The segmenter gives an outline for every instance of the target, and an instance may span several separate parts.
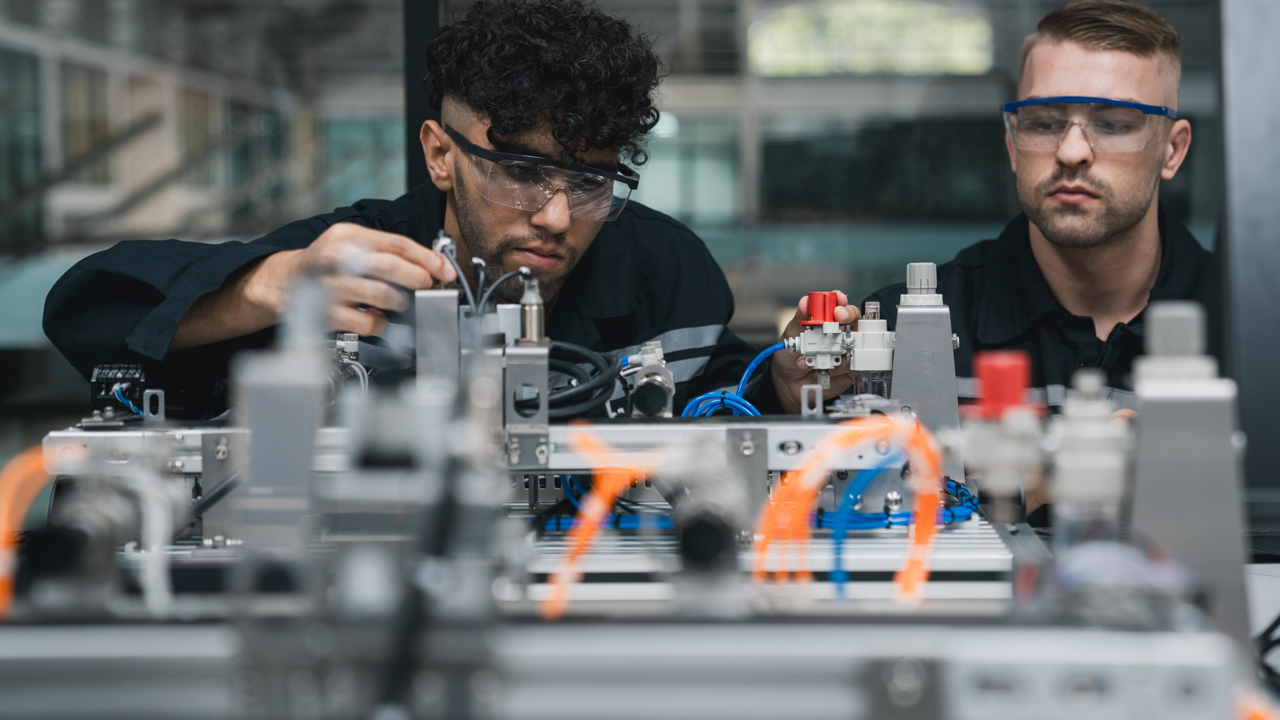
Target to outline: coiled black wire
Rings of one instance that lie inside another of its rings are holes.
[[[1266,629],[1261,632],[1254,640],[1254,645],[1260,678],[1272,692],[1280,692],[1280,673],[1269,663],[1267,656],[1280,645],[1280,639],[1276,638],[1276,633],[1280,628],[1280,616],[1277,616]]]
[[[563,419],[572,418],[592,411],[602,406],[609,400],[622,369],[621,359],[600,354],[575,344],[557,341],[552,341],[550,349],[549,369],[567,375],[577,381],[576,385],[548,394],[549,419]],[[519,401],[516,406],[521,410],[534,410],[537,406],[537,399]],[[580,366],[584,363],[591,366],[594,375]]]

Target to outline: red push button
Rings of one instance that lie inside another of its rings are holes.
[[[808,311],[810,316],[809,320],[801,320],[800,324],[806,326],[819,326],[827,322],[836,322],[834,311],[839,304],[837,292],[808,292]]]
[[[985,351],[975,354],[974,361],[975,376],[979,383],[981,396],[976,406],[976,414],[984,418],[999,419],[1007,408],[1026,405],[1025,395],[1030,383],[1030,356],[1025,351]]]

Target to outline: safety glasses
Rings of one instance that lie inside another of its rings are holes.
[[[477,146],[451,127],[445,126],[446,133],[470,158],[481,179],[478,191],[489,201],[508,207],[537,213],[557,192],[565,191],[571,216],[592,221],[613,221],[620,215],[632,191],[638,187],[639,177],[632,169],[620,164],[616,173],[541,157],[498,152]]]
[[[1006,130],[1015,147],[1024,151],[1056,151],[1073,126],[1078,125],[1093,151],[1103,153],[1137,152],[1143,149],[1155,134],[1153,129],[1163,118],[1176,119],[1177,113],[1170,108],[1096,97],[1062,96],[1026,100],[1004,104],[1002,108]]]

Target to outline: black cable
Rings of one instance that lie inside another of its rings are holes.
[[[487,310],[489,301],[498,287],[509,279],[518,275],[525,276],[529,273],[528,268],[522,267],[516,270],[503,274],[492,283],[487,290],[483,290],[479,305],[482,310]]]
[[[232,492],[242,481],[240,477],[243,467],[232,474],[191,505],[190,514],[194,517],[201,517],[206,512]]]
[[[1280,646],[1280,639],[1275,637],[1275,633],[1280,627],[1280,614],[1253,640],[1260,677],[1273,692],[1280,693],[1280,674],[1270,664],[1267,660],[1267,656],[1271,651]]]
[[[584,348],[567,343],[553,342],[551,351],[585,360],[594,366],[598,375],[587,382],[551,395],[548,400],[554,405],[561,405],[593,396],[604,388],[611,397],[615,380],[620,374],[622,369],[621,360],[611,357],[607,360],[603,357]]]
[[[470,284],[467,284],[467,275],[462,273],[462,265],[458,264],[458,249],[452,242],[440,248],[440,255],[444,255],[444,259],[449,261],[449,264],[453,265],[453,272],[458,274],[458,284],[461,284],[463,293],[466,293],[467,299],[467,305],[471,305],[471,313],[474,314],[476,310],[476,296],[472,293]]]
[[[569,376],[575,380],[580,385],[589,382],[591,378],[589,373],[578,365],[572,362],[554,358],[549,359],[549,366],[550,370]]]
[[[567,406],[549,409],[548,414],[550,419],[570,419],[590,412],[599,408],[607,401],[612,394],[606,391],[579,403]]]
[[[552,505],[538,513],[534,518],[534,522],[536,533],[539,538],[545,534],[547,524],[552,517],[563,514],[568,514],[572,515],[576,514],[573,502],[567,497],[561,499]],[[567,493],[572,491],[565,487],[566,483],[562,482],[562,487]]]
[[[578,385],[556,391],[548,394],[549,417],[553,419],[567,419],[595,410],[608,401],[612,395],[615,381],[619,378],[622,370],[621,360],[612,356],[605,356],[572,343],[553,341],[549,352],[554,356],[549,359],[549,369],[566,374],[578,381]],[[534,410],[537,406],[537,399],[520,400],[515,406],[522,410]],[[597,374],[592,378],[577,363],[589,364]]]
[[[451,243],[445,245],[441,248],[441,252],[454,268],[459,282],[464,290],[467,301],[474,314],[477,307],[474,295],[456,258],[456,247]]]
[[[471,264],[475,272],[476,280],[476,292],[482,295],[485,284],[487,272],[487,267],[485,263],[482,259],[473,257],[471,260]],[[477,314],[483,315],[484,311],[483,304],[473,303],[473,308]]]
[[[617,379],[622,386],[624,403],[623,407],[623,411],[628,417],[631,413],[631,395],[630,386],[625,377],[620,375]],[[607,414],[611,417],[615,417],[613,413],[612,405],[610,400],[606,407]]]
[[[625,514],[634,515],[662,515],[667,514],[660,511],[653,511],[649,508],[619,495],[614,502],[614,506],[611,510],[616,514],[620,511]],[[562,487],[566,495],[566,499],[571,503],[577,502],[572,506],[576,509],[582,502],[586,493],[592,489],[594,484],[594,477],[589,481],[583,477],[580,482],[582,491],[580,495],[573,492],[573,487],[580,484],[569,480],[568,476],[564,476]]]

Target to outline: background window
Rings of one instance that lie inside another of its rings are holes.
[[[83,407],[83,383],[47,344],[40,323],[43,299],[56,279],[83,255],[121,239],[251,240],[287,223],[368,197],[394,198],[405,190],[406,147],[403,0],[196,2],[188,0],[0,0],[0,307],[0,367],[11,381],[0,389],[0,413],[21,415],[21,408]],[[1059,0],[598,0],[606,10],[629,18],[652,36],[668,72],[658,94],[662,120],[651,136],[637,200],[691,226],[721,265],[736,296],[733,329],[760,347],[771,344],[799,297],[810,290],[843,289],[856,300],[901,278],[907,261],[946,262],[965,246],[994,236],[1019,212],[997,107],[1014,96],[1022,40]],[[1204,245],[1214,244],[1221,192],[1218,7],[1212,0],[1146,0],[1183,32],[1183,79],[1179,111],[1194,124],[1192,153],[1176,179],[1162,186],[1162,199]],[[442,18],[465,12],[471,0],[439,0]],[[96,148],[103,156],[86,168],[75,164]]]
[[[108,95],[107,74],[104,69],[68,63],[62,65],[62,131],[64,152],[67,165],[72,165],[101,149],[109,139],[111,132],[108,114]],[[72,180],[89,183],[107,183],[110,179],[110,162],[107,157],[80,170],[73,175]]]

